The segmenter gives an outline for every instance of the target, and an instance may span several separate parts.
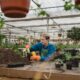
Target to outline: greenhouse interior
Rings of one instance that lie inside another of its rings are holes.
[[[80,80],[80,0],[0,0],[0,80]]]

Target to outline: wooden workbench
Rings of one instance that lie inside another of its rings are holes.
[[[16,78],[28,80],[26,79],[30,80],[29,79],[39,80],[37,79],[50,80],[80,80],[80,70],[79,72],[80,69],[75,71],[76,70],[71,71],[69,70],[65,70],[65,72],[59,71],[54,68],[54,63],[35,63],[30,65],[26,65],[23,67],[14,68],[10,68],[2,67],[1,65],[0,70],[0,75],[1,77],[5,77]]]

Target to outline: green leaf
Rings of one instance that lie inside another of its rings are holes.
[[[71,10],[73,5],[71,2],[67,2],[67,0],[64,5],[64,9],[67,10]]]
[[[4,24],[4,21],[1,17],[0,19],[0,30],[2,28]]]
[[[72,29],[67,31],[68,33],[67,32],[67,37],[70,38],[75,41],[79,41],[80,39],[80,28],[73,27]]]
[[[38,13],[38,16],[47,16],[49,15],[45,12],[47,11],[42,10]]]

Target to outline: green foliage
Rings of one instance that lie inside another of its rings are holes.
[[[68,33],[67,32],[67,37],[73,39],[71,40],[79,41],[80,39],[80,28],[73,27],[72,29],[67,31]]]
[[[80,48],[80,45],[76,44],[68,44],[66,45],[62,45],[66,47],[63,48]]]
[[[38,14],[38,16],[42,16],[40,15],[44,16],[48,16],[47,12],[43,10],[41,10]]]
[[[64,8],[66,10],[71,10],[73,6],[73,4],[69,1],[70,2],[65,1]]]
[[[26,38],[24,37],[19,37],[18,40],[26,40]]]
[[[0,18],[0,30],[2,28],[4,24],[4,20]]]
[[[80,48],[80,45],[78,44],[67,44],[65,45],[61,43],[59,43],[55,46],[58,48],[62,50],[68,48]]]
[[[2,28],[4,24],[4,20],[1,16],[3,15],[1,13],[0,15],[0,30]],[[5,35],[4,35],[0,33],[0,47],[1,47],[3,39],[5,38]]]
[[[18,44],[13,44],[11,48],[15,53],[20,55],[21,56],[22,56],[22,52],[18,50],[20,49],[19,48]]]
[[[61,43],[58,43],[56,46],[57,49],[61,49],[61,50],[65,48],[66,46]]]
[[[18,38],[19,42],[22,41],[22,42],[23,43],[19,44],[19,48],[24,48],[25,46],[29,41],[30,40],[24,37],[20,37]]]
[[[2,34],[0,34],[0,47],[2,44],[2,42],[5,37],[6,39],[6,36]]]
[[[65,55],[65,59],[68,60],[70,60],[72,57],[70,53],[68,52],[63,55]]]
[[[80,10],[80,4],[75,4],[77,3],[73,4],[71,0],[68,1],[64,0],[63,0],[64,2],[64,8],[67,12],[67,10],[71,10],[72,8],[75,9],[75,8],[79,10]]]
[[[25,45],[27,43],[29,42],[29,39],[27,39],[24,37],[19,37],[18,40],[23,40]]]
[[[4,24],[4,20],[1,16],[3,15],[0,14],[0,30],[3,26]]]

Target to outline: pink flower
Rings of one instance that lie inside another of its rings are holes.
[[[29,47],[30,49],[30,45],[28,43],[25,47],[28,49]]]

